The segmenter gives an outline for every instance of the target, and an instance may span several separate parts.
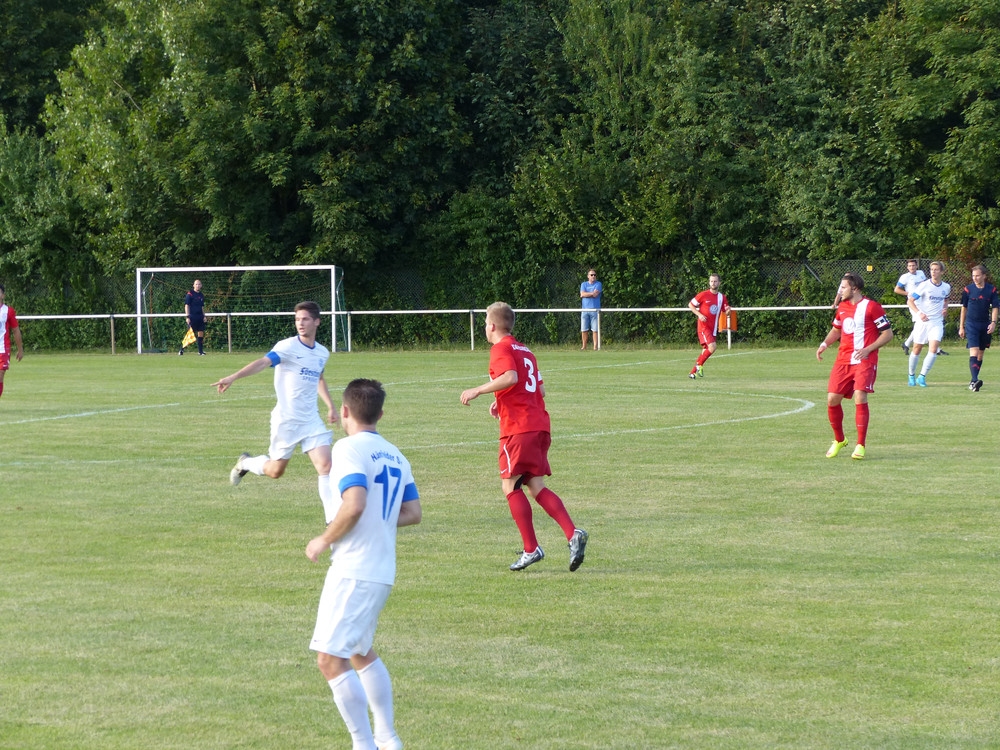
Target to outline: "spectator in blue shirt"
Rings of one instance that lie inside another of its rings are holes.
[[[580,291],[580,296],[582,300],[581,327],[582,345],[581,350],[587,349],[588,331],[593,331],[593,349],[597,350],[599,346],[600,335],[599,328],[599,313],[603,288],[601,282],[597,280],[596,270],[591,268],[588,272],[586,281],[581,284]]]

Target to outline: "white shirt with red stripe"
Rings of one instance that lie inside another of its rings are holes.
[[[11,353],[10,331],[19,326],[14,309],[5,304],[0,305],[0,354]]]
[[[838,305],[832,326],[841,332],[837,362],[845,364],[858,364],[857,352],[875,342],[881,333],[891,327],[882,305],[868,298],[863,298],[856,304],[848,299]],[[868,357],[872,364],[877,364],[878,350],[871,352]]]

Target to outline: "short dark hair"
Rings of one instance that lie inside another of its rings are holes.
[[[842,278],[848,281],[852,287],[859,291],[863,291],[865,284],[864,280],[859,274],[852,272],[847,272]]]
[[[307,311],[313,319],[318,319],[321,317],[321,313],[319,305],[317,303],[310,301],[302,301],[296,305],[294,310],[296,313],[301,310]]]
[[[1,282],[0,285],[0,293],[5,293],[5,287]]]
[[[374,424],[380,419],[386,395],[384,388],[379,381],[370,379],[355,379],[350,382],[344,390],[342,398],[343,404],[347,407],[354,419],[363,424]]]

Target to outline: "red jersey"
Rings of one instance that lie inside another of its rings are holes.
[[[5,304],[0,305],[0,354],[9,354],[11,351],[10,331],[19,326],[14,309]]]
[[[730,307],[727,298],[722,293],[705,290],[696,295],[691,301],[702,315],[708,318],[707,322],[698,321],[699,328],[710,331],[713,336],[718,332],[718,322],[720,314]]]
[[[500,438],[528,432],[550,432],[550,419],[545,407],[541,386],[543,381],[534,356],[528,348],[509,334],[491,347],[489,370],[491,380],[511,370],[516,371],[518,382],[509,388],[495,393],[500,425]]]
[[[843,301],[838,305],[832,326],[841,332],[836,363],[851,365],[859,363],[854,357],[855,352],[874,343],[882,331],[892,328],[883,308],[877,301],[863,298],[856,304],[848,300]],[[878,350],[874,350],[868,357],[872,364],[877,364]]]

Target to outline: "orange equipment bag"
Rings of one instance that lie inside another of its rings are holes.
[[[720,313],[718,327],[720,331],[728,330],[733,331],[737,331],[737,312],[731,309],[727,312]]]

